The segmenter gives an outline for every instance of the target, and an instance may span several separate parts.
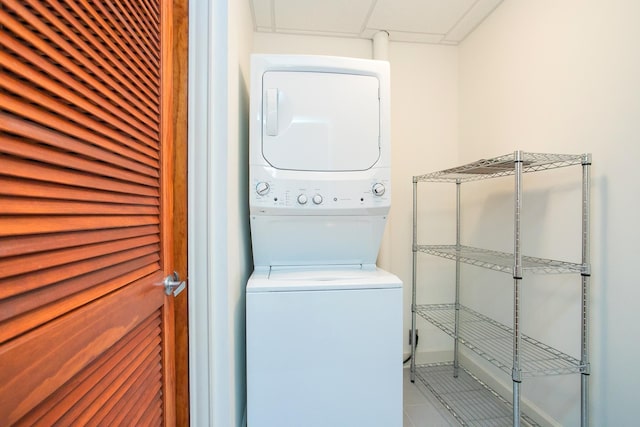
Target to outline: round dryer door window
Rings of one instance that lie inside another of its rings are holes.
[[[377,77],[360,75],[330,73],[269,71],[263,74],[262,131],[262,153],[266,161],[272,166],[279,169],[314,171],[361,171],[373,167],[380,157],[380,116],[379,83]]]

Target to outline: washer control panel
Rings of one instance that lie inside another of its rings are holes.
[[[286,211],[290,214],[307,214],[313,211],[321,211],[325,213],[332,211],[356,210],[386,207],[390,206],[389,180],[381,179],[367,179],[344,181],[309,181],[275,180],[257,180],[251,184],[250,204],[253,213],[273,213]]]

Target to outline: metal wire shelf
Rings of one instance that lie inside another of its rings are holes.
[[[513,354],[513,329],[460,304],[459,320],[459,342],[508,374],[512,374]],[[570,374],[583,372],[585,366],[577,359],[553,348],[526,335],[521,334],[521,368],[523,377]],[[455,304],[430,304],[416,306],[416,313],[455,339]]]
[[[413,177],[413,226],[412,319],[411,374],[414,379],[415,369],[416,316],[420,315],[454,338],[454,362],[457,366],[459,358],[459,344],[465,345],[511,376],[513,389],[512,426],[520,427],[521,381],[523,377],[534,376],[580,373],[581,424],[588,425],[589,353],[590,225],[590,175],[591,155],[587,153],[578,155],[564,154],[529,153],[518,150],[503,156],[481,160],[458,167]],[[522,245],[523,173],[566,167],[580,164],[582,168],[582,231],[581,235],[582,255],[580,264],[523,256]],[[522,334],[521,319],[522,293],[522,281],[525,273],[580,273],[581,292],[580,361],[549,346]],[[461,183],[505,176],[514,176],[513,209],[513,226],[514,254],[469,247],[461,245]],[[460,304],[461,263],[468,264],[511,274],[513,278],[513,330]],[[456,184],[456,245],[419,246],[417,241],[418,231],[418,182],[447,182]],[[456,261],[455,286],[455,304],[439,305],[417,305],[417,255],[419,251]]]
[[[520,151],[488,159],[479,160],[462,166],[413,177],[413,182],[465,182],[499,177],[511,175],[515,174],[515,169],[514,165],[519,155],[522,162],[522,172],[525,173],[558,168],[585,163],[590,161],[584,155],[562,154],[536,153],[524,152]]]
[[[509,402],[463,367],[459,369],[457,378],[453,378],[453,366],[452,362],[416,365],[416,376],[434,396],[452,415],[462,426],[512,426],[512,406]],[[522,418],[526,425],[533,426],[539,425],[527,415],[522,413]]]
[[[417,250],[421,252],[453,260],[458,260],[462,262],[480,267],[512,274],[514,273],[514,255],[510,253],[496,251],[466,246],[448,245],[418,245]],[[580,264],[548,259],[524,256],[522,258],[522,271],[527,272],[548,274],[565,273],[579,273],[583,272],[583,266]]]

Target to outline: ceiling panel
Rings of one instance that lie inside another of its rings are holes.
[[[400,31],[414,33],[446,34],[456,23],[460,18],[473,4],[476,0],[401,0],[378,0],[367,26],[373,28],[382,29],[390,31]]]
[[[356,35],[360,33],[372,7],[374,0],[350,0],[346,2],[342,0],[274,0],[275,8],[275,21],[276,29],[290,30],[295,29],[311,31],[321,31],[331,33],[350,33]]]
[[[314,0],[245,0],[251,3],[254,21],[254,29],[259,32],[277,32],[291,34],[309,34],[370,39],[377,31],[384,30],[388,32],[392,41],[454,45],[459,43],[485,19],[504,0]]]
[[[458,21],[454,27],[450,29],[443,41],[456,42],[460,42],[482,22],[487,16],[491,14],[502,1],[503,0],[483,0],[481,1],[477,1]]]

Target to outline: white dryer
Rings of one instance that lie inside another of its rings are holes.
[[[390,205],[389,67],[387,62],[329,57],[266,55],[252,56],[250,147],[250,217],[255,270],[247,284],[247,401],[248,427],[275,426],[361,426],[400,427],[402,422],[402,283],[397,277],[374,266]]]

